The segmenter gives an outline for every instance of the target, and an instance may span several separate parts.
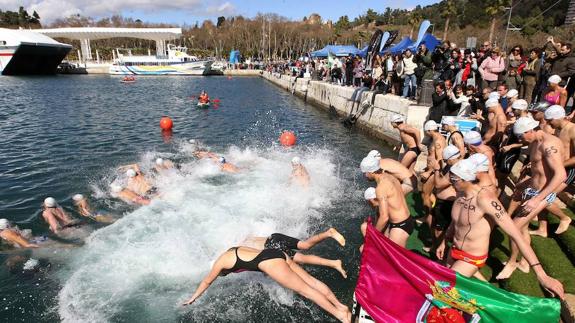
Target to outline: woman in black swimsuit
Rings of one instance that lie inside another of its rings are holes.
[[[244,247],[234,247],[223,253],[215,262],[209,274],[204,278],[191,298],[182,305],[192,304],[196,299],[202,295],[205,291],[218,276],[224,276],[230,273],[238,273],[244,271],[260,271],[264,273],[284,287],[288,288],[309,299],[331,314],[333,316],[342,322],[351,323],[351,314],[349,310],[346,306],[339,302],[329,287],[309,274],[292,260],[283,252],[277,249],[268,249],[260,250]],[[251,259],[248,261],[243,259]]]

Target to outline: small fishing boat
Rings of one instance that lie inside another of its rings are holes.
[[[131,76],[126,76],[128,77],[125,77],[119,82],[124,83],[132,83],[136,82],[136,81],[135,77]]]

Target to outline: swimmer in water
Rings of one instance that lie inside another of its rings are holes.
[[[111,184],[111,193],[112,197],[120,199],[125,202],[129,204],[147,205],[151,202],[149,198],[141,196],[132,191],[121,186],[117,184]]]
[[[12,245],[15,248],[36,248],[40,247],[36,243],[29,241],[26,236],[30,236],[31,232],[24,232],[28,230],[20,230],[19,228],[12,226],[10,222],[6,219],[0,219],[0,238]]]
[[[343,277],[347,279],[347,274],[343,268],[341,260],[332,260],[313,255],[308,255],[297,251],[310,249],[317,244],[325,239],[332,238],[338,242],[342,247],[345,246],[345,239],[335,228],[331,228],[326,231],[308,238],[309,239],[303,241],[280,233],[274,233],[268,237],[248,237],[241,245],[259,250],[270,249],[277,249],[283,251],[297,263],[302,264],[318,265],[332,268],[340,272]]]
[[[166,171],[173,170],[177,169],[175,164],[170,160],[169,159],[157,158],[155,162],[155,164],[154,169],[159,173],[165,172]]]
[[[230,173],[237,173],[241,170],[236,166],[228,162],[227,161],[224,156],[218,156],[217,154],[200,149],[197,150],[193,152],[194,156],[200,159],[204,159],[208,158],[219,164],[220,166],[221,171],[227,172]]]
[[[57,234],[64,228],[79,224],[71,218],[58,204],[54,198],[49,197],[44,200],[42,216],[49,225],[51,231]]]
[[[93,212],[89,204],[87,199],[81,194],[77,194],[73,196],[73,200],[74,204],[77,208],[79,214],[85,217],[87,217],[95,221],[103,223],[112,223],[116,220],[114,218],[108,215],[104,215],[97,213]]]
[[[301,185],[299,186],[307,187],[309,186],[310,178],[309,174],[304,166],[303,166],[299,157],[294,157],[291,162],[292,166],[292,172],[290,176],[290,183],[295,183]]]
[[[153,187],[147,180],[137,164],[133,164],[120,167],[119,169],[127,169],[125,173],[128,179],[126,189],[130,190],[139,195],[143,196],[150,197],[154,196],[157,192],[157,188]]]
[[[238,273],[244,271],[257,271],[262,272],[282,286],[290,289],[310,300],[314,302],[341,322],[347,323],[351,323],[351,313],[348,307],[342,304],[336,297],[329,287],[309,274],[293,260],[280,250],[276,249],[268,249],[260,250],[244,247],[233,247],[220,255],[213,265],[210,272],[201,282],[191,298],[182,305],[189,305],[195,302],[209,287],[219,276],[225,276],[231,273]]]

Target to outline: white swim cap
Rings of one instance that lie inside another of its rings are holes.
[[[476,165],[472,161],[468,159],[464,159],[459,161],[453,165],[450,169],[451,173],[459,177],[465,181],[476,181]]]
[[[391,117],[391,122],[396,123],[401,123],[405,122],[405,120],[404,116],[399,114],[396,114]]]
[[[491,99],[499,100],[500,98],[500,94],[497,92],[490,92],[488,96],[488,100]]]
[[[378,171],[380,168],[380,159],[375,158],[370,156],[367,156],[361,161],[360,166],[362,173],[369,173]]]
[[[0,219],[0,230],[4,230],[8,228],[9,226],[9,222],[8,220],[3,218],[4,219]]]
[[[480,133],[476,131],[468,131],[464,136],[464,142],[465,144],[474,145],[478,145],[482,143],[482,138]]]
[[[226,162],[225,156],[224,158],[223,156],[219,158],[219,162],[223,164],[227,163]]]
[[[485,106],[488,108],[495,107],[499,106],[500,103],[499,103],[498,99],[490,98],[485,102]]]
[[[539,122],[534,120],[530,117],[522,117],[518,119],[517,120],[513,126],[513,130],[514,134],[519,135],[531,130],[535,129],[539,124]]]
[[[135,177],[137,173],[136,172],[136,171],[132,169],[128,169],[126,172],[126,176],[130,178],[131,178]]]
[[[549,83],[558,84],[562,81],[561,77],[558,75],[553,75],[549,77],[548,81]]]
[[[190,139],[189,142],[189,143],[193,144],[196,144],[198,142],[194,139]]]
[[[471,155],[468,159],[474,163],[476,163],[475,164],[477,168],[477,172],[485,172],[489,171],[490,165],[489,157],[484,154],[480,153],[476,153],[476,154]]]
[[[369,200],[377,198],[376,197],[376,191],[374,187],[370,187],[365,190],[364,195],[365,200]]]
[[[116,193],[118,193],[122,191],[123,189],[124,188],[120,185],[116,184],[112,184],[110,185],[111,191],[111,192]]]
[[[300,165],[301,163],[301,162],[300,158],[296,156],[297,157],[293,157],[291,161],[292,165]]]
[[[529,105],[526,100],[522,99],[520,99],[516,101],[512,104],[512,109],[519,110],[523,110],[521,111],[527,110]]]
[[[367,156],[369,157],[378,158],[376,159],[381,159],[381,155],[379,151],[375,150],[371,150],[368,154]]]
[[[506,95],[507,98],[510,98],[517,97],[519,93],[516,89],[511,89],[511,91],[510,89]]]
[[[444,160],[449,160],[455,158],[460,157],[460,152],[458,148],[456,146],[452,145],[447,145],[449,146],[445,147],[442,153],[442,156]]]
[[[57,203],[55,199],[51,197],[49,197],[44,200],[44,204],[45,206],[50,208],[52,207],[56,207],[57,205]]]
[[[162,158],[157,158],[155,162],[157,164],[155,165],[162,166],[164,161]]]
[[[424,125],[424,131],[433,131],[438,129],[439,127],[439,125],[433,120],[428,120]]]
[[[565,118],[566,114],[565,110],[562,106],[558,105],[553,105],[551,106],[545,110],[544,115],[545,120],[550,120],[561,119]]]
[[[75,194],[72,199],[76,202],[78,202],[84,199],[84,196],[81,194]]]
[[[446,116],[442,118],[441,123],[444,125],[452,126],[455,125],[455,118],[451,116]]]

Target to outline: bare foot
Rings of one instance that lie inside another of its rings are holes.
[[[328,231],[330,232],[332,238],[338,242],[342,247],[345,246],[346,242],[345,238],[335,229],[334,228],[330,228]]]
[[[517,263],[517,268],[521,271],[525,273],[529,273],[530,269],[530,265],[529,264],[524,257],[520,262]]]
[[[570,225],[572,221],[573,220],[569,218],[568,220],[561,220],[559,226],[555,232],[555,234],[561,234],[568,230]]]
[[[500,280],[509,278],[513,272],[514,272],[517,267],[517,266],[516,262],[508,262],[503,269],[496,277],[497,280]]]
[[[342,261],[340,260],[334,260],[334,266],[332,268],[336,270],[345,278],[347,278],[347,274],[345,270],[343,269],[342,265]]]
[[[529,233],[531,235],[535,235],[540,236],[546,238],[548,237],[547,232],[541,231],[539,229],[537,230],[530,230]]]
[[[343,312],[342,310],[339,316],[338,314],[338,318],[341,322],[346,323],[351,323],[351,319],[352,315],[348,308],[346,306],[346,308]]]

